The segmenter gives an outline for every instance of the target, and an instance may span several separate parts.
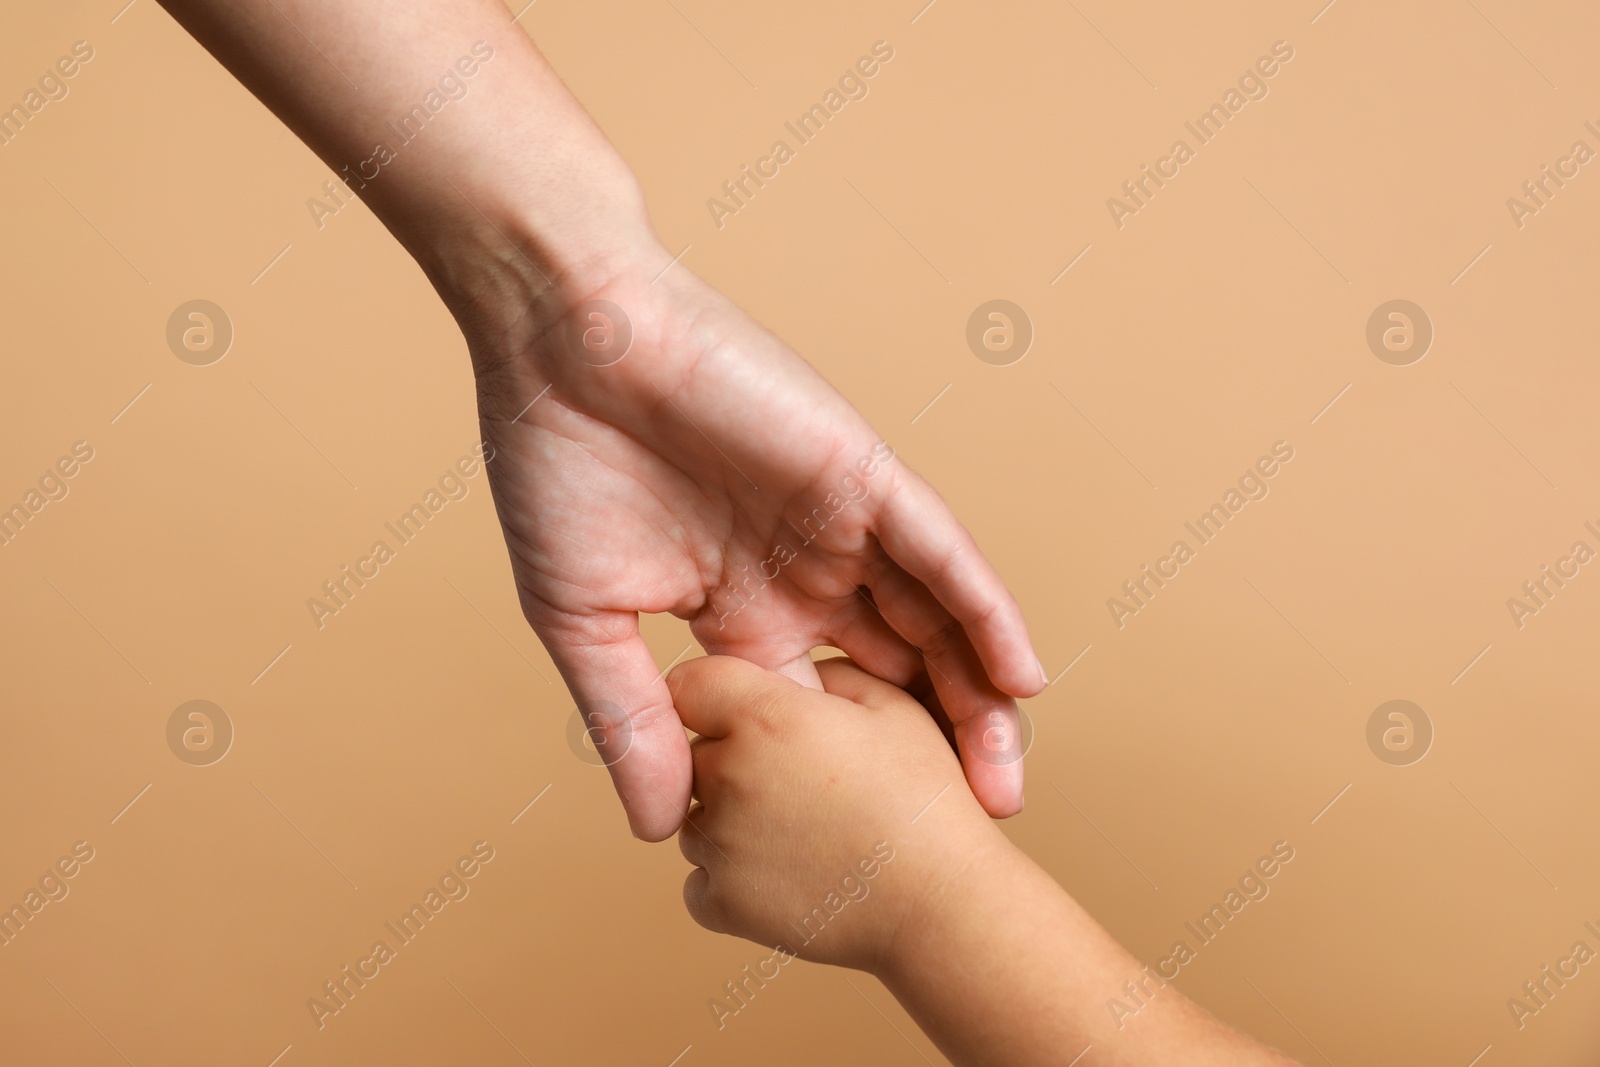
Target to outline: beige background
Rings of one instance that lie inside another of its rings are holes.
[[[1600,920],[1596,777],[1600,576],[1589,566],[1519,631],[1505,602],[1600,520],[1592,311],[1600,180],[1590,165],[1519,231],[1504,203],[1600,119],[1596,13],[1586,5],[1474,0],[1220,4],[813,2],[539,0],[520,20],[638,170],[664,241],[818,365],[952,501],[1018,594],[1054,685],[1030,703],[1029,809],[1006,830],[1142,958],[1154,960],[1276,840],[1297,857],[1178,980],[1185,993],[1310,1064],[1592,1064],[1600,1052],[1600,968],[1587,967],[1519,1031],[1505,1002]],[[305,203],[331,174],[148,0],[73,0],[8,8],[0,38],[0,99],[9,104],[80,38],[97,56],[0,156],[6,355],[0,392],[0,503],[10,504],[79,439],[97,456],[0,556],[5,737],[0,756],[0,902],[14,902],[79,839],[96,855],[0,956],[0,1027],[9,1063],[552,1064],[922,1063],[940,1058],[870,978],[796,965],[718,1033],[705,1003],[761,949],[699,931],[680,908],[681,857],[630,839],[603,771],[576,758],[564,738],[573,707],[518,609],[482,478],[320,633],[304,603],[476,439],[465,345],[416,268],[359,204],[315,227]],[[479,839],[497,850],[470,890],[319,1033],[305,1002]],[[1121,631],[1104,604],[1280,438],[1297,450],[1271,487]],[[720,231],[704,203],[881,38],[897,50],[870,88]],[[1105,202],[1280,39],[1296,57],[1143,211],[1116,229]],[[1364,342],[1371,311],[1396,297],[1421,304],[1437,332],[1427,357],[1406,368],[1380,363]],[[222,362],[194,368],[166,348],[167,316],[194,297],[223,305],[238,335]],[[1020,363],[988,366],[965,347],[966,317],[992,297],[1025,307],[1037,337]],[[172,709],[199,697],[224,707],[238,735],[220,763],[185,766],[164,739]],[[1368,715],[1394,697],[1420,704],[1437,734],[1421,763],[1387,766],[1366,745]],[[688,643],[685,626],[666,618],[646,627],[663,666]]]

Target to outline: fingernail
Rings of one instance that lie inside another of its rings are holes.
[[[1036,657],[1036,665],[1038,668],[1040,678],[1043,683],[1048,686],[1050,683],[1046,672],[1041,660]]]

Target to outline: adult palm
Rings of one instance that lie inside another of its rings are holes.
[[[1045,683],[1016,602],[938,495],[900,461],[854,408],[797,355],[685,269],[677,266],[652,281],[643,270],[623,273],[597,292],[533,313],[510,332],[473,346],[483,430],[495,456],[489,470],[523,609],[579,703],[606,759],[636,835],[656,841],[675,832],[690,802],[691,768],[688,746],[659,667],[640,636],[637,614],[667,612],[689,621],[695,638],[711,653],[734,655],[820,688],[808,654],[820,644],[840,648],[871,672],[906,687],[926,677],[950,721],[970,785],[992,815],[1007,816],[1021,807],[1021,765],[1013,697],[1034,695]]]

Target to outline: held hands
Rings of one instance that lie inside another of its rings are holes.
[[[819,645],[837,646],[879,677],[906,687],[929,677],[950,719],[972,791],[997,818],[1015,814],[1023,801],[1015,697],[1034,695],[1045,685],[1017,604],[971,538],[928,484],[907,468],[855,410],[798,356],[652,243],[638,258],[591,273],[605,282],[547,290],[510,320],[463,320],[477,368],[482,426],[497,455],[490,474],[524,613],[546,646],[595,734],[637,836],[659,841],[676,831],[688,806],[691,774],[688,746],[667,686],[638,631],[638,612],[668,612],[690,621],[694,636],[711,653],[737,656],[816,688],[809,652]]]
[[[670,612],[687,620],[708,651],[734,654],[816,685],[807,654],[819,644],[837,645],[880,676],[908,685],[926,670],[953,720],[972,786],[993,815],[1011,814],[1022,804],[1019,753],[976,748],[972,723],[1015,720],[1012,697],[1035,694],[1044,683],[1016,604],[965,531],[926,483],[903,466],[857,412],[793,352],[678,263],[653,234],[639,181],[517,23],[496,0],[451,0],[387,5],[381,34],[371,30],[368,4],[346,0],[162,0],[169,10],[333,168],[372,155],[373,139],[459,51],[449,41],[484,43],[471,53],[494,67],[472,81],[471,98],[384,162],[382,176],[358,182],[360,196],[413,256],[461,325],[476,369],[482,434],[496,456],[488,469],[523,609],[600,738],[635,833],[660,840],[676,830],[690,797],[689,751],[660,671],[638,633],[638,612]]]
[[[700,735],[692,745],[696,801],[678,837],[683,855],[695,866],[683,888],[690,916],[712,931],[742,936],[783,954],[867,971],[881,980],[951,1062],[967,1067],[1060,1065],[1088,1046],[1104,1064],[1291,1067],[1293,1062],[1222,1024],[1144,967],[1000,831],[958,779],[959,768],[939,727],[918,701],[842,659],[819,663],[822,694],[736,659],[710,656],[675,667],[668,680],[684,722]],[[1137,990],[1137,1026],[1107,1011],[1110,1000],[1129,996]]]
[[[692,918],[707,928],[788,950],[805,958],[877,972],[891,960],[897,933],[907,921],[921,923],[941,887],[971,864],[1010,846],[961,782],[961,768],[937,724],[917,701],[841,658],[816,664],[826,692],[817,692],[737,659],[711,656],[681,664],[667,678],[683,723],[700,735],[692,744],[695,800],[679,836],[681,852],[694,866],[683,891]]]

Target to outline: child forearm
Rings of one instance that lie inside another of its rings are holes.
[[[1292,1067],[1292,1062],[1224,1026],[1141,965],[1000,831],[970,793],[953,787],[962,771],[938,726],[910,696],[838,659],[817,665],[827,692],[820,694],[741,661],[713,657],[675,667],[670,682],[683,720],[695,733],[696,807],[679,842],[694,869],[684,887],[689,912],[704,925],[772,946],[796,937],[794,919],[818,900],[867,900],[868,887],[852,873],[845,885],[835,872],[853,869],[866,843],[894,841],[881,869],[860,868],[873,896],[846,920],[830,924],[817,908],[819,933],[799,944],[802,958],[864,970],[879,977],[937,1046],[959,1067],[1158,1067]],[[1137,1017],[1114,1016],[1107,1002],[1129,997],[1129,983],[1141,990]]]
[[[1091,1047],[1085,1065],[1226,1065],[1285,1067],[1293,1062],[1221,1024],[1170,986],[1157,987],[1140,964],[1043,871],[997,832],[994,846],[970,858],[966,867],[937,883],[899,931],[878,976],[941,1050],[959,1066],[1064,1067]],[[1109,998],[1126,996],[1124,982],[1143,983],[1148,1008],[1119,1027],[1106,1008]]]

